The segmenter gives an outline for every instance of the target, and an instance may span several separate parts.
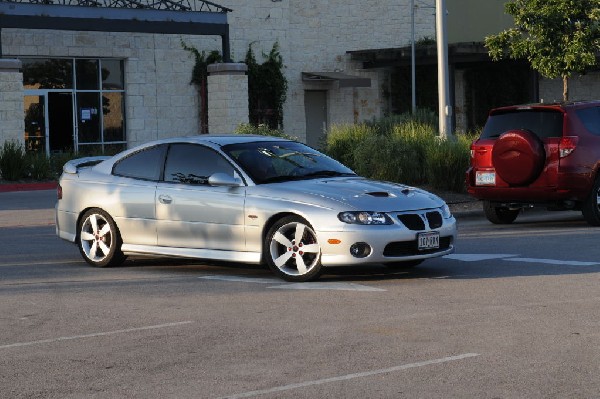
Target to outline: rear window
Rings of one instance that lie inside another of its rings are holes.
[[[591,107],[593,108],[588,108],[577,110],[576,114],[579,118],[587,130],[591,133],[595,135],[600,135],[600,107]]]
[[[562,137],[563,127],[563,113],[558,111],[546,110],[519,110],[510,112],[493,114],[488,118],[480,138],[494,138],[498,137],[503,133],[509,130],[519,129],[528,130],[532,132],[541,139],[553,137]]]

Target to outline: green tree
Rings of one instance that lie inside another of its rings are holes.
[[[485,44],[492,59],[497,60],[508,57],[515,59],[527,59],[533,68],[543,76],[552,79],[561,77],[563,81],[563,100],[568,101],[568,79],[574,73],[582,73],[596,64],[596,53],[600,48],[600,0],[512,0],[505,4],[505,11],[514,17],[515,27],[485,38]]]
[[[244,62],[248,65],[248,78],[249,94],[250,122],[254,125],[265,124],[272,129],[279,129],[283,127],[283,104],[285,103],[287,90],[287,80],[284,75],[283,70],[285,68],[282,57],[279,50],[279,43],[275,42],[270,52],[262,54],[265,61],[261,64],[257,63],[252,47],[252,43],[250,43]]]

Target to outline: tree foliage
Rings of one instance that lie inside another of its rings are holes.
[[[575,73],[582,73],[596,64],[596,53],[600,48],[600,0],[512,0],[505,4],[505,11],[514,17],[515,27],[485,38],[485,44],[492,59],[497,60],[509,57],[515,59],[527,59],[533,68],[543,76],[552,79],[559,77],[563,79],[563,100],[568,101],[568,78]]]
[[[257,63],[252,47],[252,43],[250,44],[244,61],[248,67],[249,102],[250,114],[250,122],[254,125],[265,124],[273,129],[280,129],[283,125],[283,105],[286,99],[287,87],[287,80],[284,75],[283,70],[284,67],[282,57],[279,50],[279,45],[276,41],[268,54],[262,54],[265,61],[261,64]]]

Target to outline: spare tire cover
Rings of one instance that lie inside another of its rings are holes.
[[[513,185],[526,185],[534,181],[540,175],[545,163],[545,153],[543,144],[537,136],[528,130],[511,130],[502,134],[495,143],[492,150],[492,162],[497,174],[507,183]]]

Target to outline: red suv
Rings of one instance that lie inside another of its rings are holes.
[[[600,107],[600,101],[587,101],[502,107],[491,111],[480,137],[471,146],[471,166],[467,171],[466,183],[469,194],[483,201],[483,208],[487,219],[493,223],[502,224],[513,222],[521,210],[536,205],[543,205],[552,210],[580,209],[587,223],[596,226],[600,225]]]

